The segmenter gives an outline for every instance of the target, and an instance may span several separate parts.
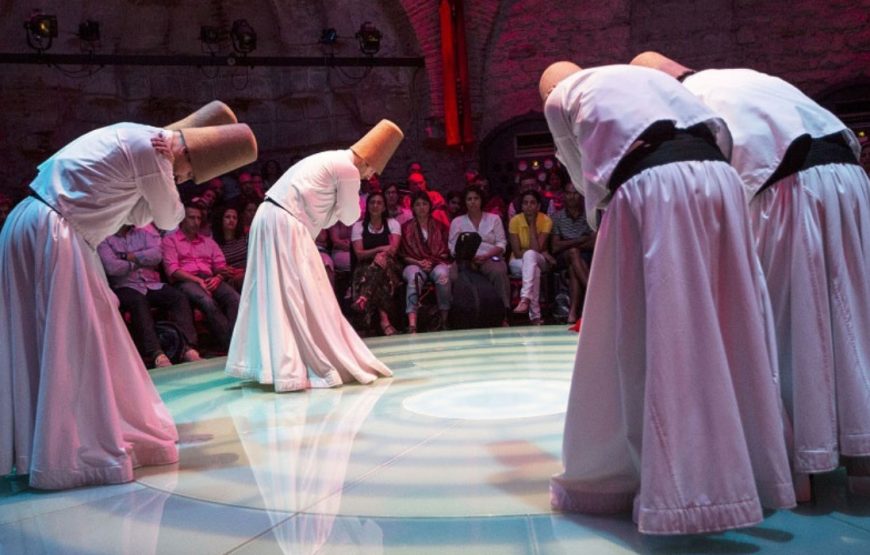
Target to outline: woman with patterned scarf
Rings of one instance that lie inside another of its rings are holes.
[[[448,230],[444,225],[431,217],[432,202],[426,192],[422,191],[414,194],[412,198],[412,210],[415,217],[403,225],[400,253],[406,264],[402,275],[406,283],[406,309],[410,333],[416,333],[420,288],[427,280],[435,284],[436,295],[442,329],[446,328],[450,305],[450,292]]]

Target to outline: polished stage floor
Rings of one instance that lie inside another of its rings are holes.
[[[270,388],[225,377],[222,358],[155,371],[151,376],[179,425],[181,461],[174,466],[139,469],[135,483],[53,492],[29,491],[19,479],[0,480],[0,554],[112,553],[143,554],[159,553],[397,553],[532,554],[663,553],[764,553],[805,554],[870,553],[870,499],[848,495],[842,473],[832,473],[817,480],[817,502],[792,510],[773,513],[758,527],[720,534],[683,537],[651,537],[639,535],[629,516],[602,518],[554,513],[548,506],[548,478],[560,469],[561,436],[577,336],[560,325],[460,331],[367,340],[396,375],[370,386],[349,385],[339,389],[276,394]]]

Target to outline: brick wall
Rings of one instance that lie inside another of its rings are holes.
[[[27,181],[37,163],[75,137],[92,128],[125,119],[162,125],[215,97],[226,101],[255,129],[264,159],[276,158],[285,165],[316,150],[346,146],[381,117],[391,117],[405,129],[407,138],[384,178],[401,179],[408,161],[421,160],[433,184],[444,189],[458,187],[463,170],[479,158],[475,147],[462,151],[443,147],[443,99],[438,0],[385,0],[381,2],[288,0],[279,3],[262,0],[144,0],[123,3],[98,0],[68,0],[55,9],[62,31],[51,52],[78,53],[80,45],[73,35],[79,21],[88,18],[100,20],[104,37],[100,53],[139,54],[200,54],[199,26],[247,18],[258,33],[259,45],[255,55],[320,56],[331,53],[317,43],[322,27],[336,27],[341,38],[332,51],[337,56],[359,55],[353,35],[363,21],[371,20],[383,31],[382,56],[424,56],[426,68],[327,69],[323,68],[223,68],[219,69],[108,67],[92,76],[78,78],[44,66],[0,65],[0,101],[3,105],[0,132],[0,184],[5,190]],[[625,62],[640,51],[654,49],[695,67],[747,66],[781,76],[815,96],[849,83],[870,82],[870,0],[820,2],[811,0],[685,0],[592,2],[572,0],[465,0],[473,119],[478,141],[508,119],[540,109],[536,83],[541,71],[552,61],[568,57],[585,66]],[[0,52],[28,52],[21,25],[34,4],[13,0],[0,3]]]

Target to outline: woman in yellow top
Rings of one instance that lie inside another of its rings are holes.
[[[522,274],[522,288],[520,294],[520,301],[514,309],[514,313],[523,313],[528,311],[530,320],[533,325],[540,325],[542,321],[540,307],[540,278],[542,270],[547,270],[555,261],[547,251],[549,236],[552,229],[552,220],[545,214],[540,213],[541,197],[536,190],[527,190],[521,195],[521,213],[513,217],[509,223],[509,236],[512,254],[509,265],[512,276]]]

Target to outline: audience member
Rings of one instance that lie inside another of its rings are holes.
[[[401,247],[400,251],[406,265],[403,272],[403,277],[406,283],[406,311],[409,327],[409,333],[415,333],[417,328],[417,314],[419,302],[420,288],[427,280],[435,284],[436,298],[440,316],[441,329],[446,329],[450,306],[450,278],[448,236],[448,228],[431,217],[432,202],[426,192],[420,191],[414,195],[412,206],[414,218],[402,225]]]
[[[539,207],[539,211],[544,214],[552,214],[549,199],[545,198],[541,192],[541,183],[536,172],[531,171],[527,171],[518,175],[518,193],[508,206],[508,221],[512,220],[516,215],[522,212],[522,200],[525,192],[531,190],[537,192],[540,200]]]
[[[249,232],[255,214],[260,203],[255,200],[244,200],[243,205],[242,212],[240,216],[243,233],[247,236]]]
[[[521,196],[522,212],[511,219],[509,225],[509,235],[511,246],[510,270],[513,275],[522,275],[522,288],[520,294],[520,301],[514,309],[514,313],[528,313],[532,324],[539,326],[542,322],[540,307],[540,286],[541,272],[547,270],[555,261],[547,251],[549,235],[552,229],[552,221],[547,215],[540,212],[541,197],[539,192],[529,188]]]
[[[505,218],[507,211],[506,203],[501,196],[491,193],[488,180],[480,174],[476,174],[472,183],[478,186],[482,191],[484,196],[487,200],[483,208],[483,211],[497,215],[500,218]]]
[[[245,274],[248,244],[247,236],[243,231],[237,207],[229,205],[219,207],[212,222],[212,237],[218,245],[224,255],[226,266],[221,272],[222,277],[238,291],[240,291]]]
[[[403,207],[410,210],[411,198],[416,192],[423,191],[428,192],[433,205],[433,210],[439,210],[444,208],[446,203],[444,197],[438,192],[433,190],[429,190],[426,179],[422,173],[418,172],[413,172],[408,177],[408,186],[410,195],[404,198],[403,203]]]
[[[569,324],[575,323],[579,317],[580,304],[588,283],[589,271],[596,234],[589,225],[586,218],[582,196],[572,183],[567,182],[564,188],[564,197],[565,207],[553,214],[552,249],[559,262],[568,268],[569,278],[570,305],[567,320]]]
[[[548,204],[548,215],[552,216],[558,211],[564,209],[564,199],[565,185],[569,180],[565,171],[559,167],[554,167],[546,172],[546,186],[542,192],[542,196]]]
[[[452,191],[447,194],[446,201],[447,199],[446,210],[447,216],[451,222],[458,216],[462,214],[463,210],[463,206],[462,194],[457,191]]]
[[[261,173],[263,182],[264,190],[267,191],[276,183],[283,173],[282,167],[278,161],[274,159],[269,159],[262,164]]]
[[[201,359],[195,347],[198,343],[190,304],[183,294],[173,287],[168,287],[162,282],[157,268],[162,261],[161,239],[155,228],[142,228],[126,225],[98,245],[97,250],[112,288],[119,300],[121,312],[129,312],[131,335],[144,361],[158,367],[170,366],[172,362],[162,349],[155,328],[154,320],[150,308],[155,307],[165,311],[182,332],[188,346],[182,356],[184,361],[196,361]]]
[[[203,212],[202,205],[190,204],[185,207],[185,217],[178,230],[166,235],[163,239],[164,268],[169,278],[205,316],[207,325],[222,349],[227,349],[238,311],[239,293],[223,280],[222,274],[226,269],[226,262],[222,251],[214,240],[199,233]]]
[[[401,237],[401,229],[397,221],[386,216],[386,202],[382,192],[373,192],[368,195],[365,216],[353,225],[351,236],[352,244],[355,260],[353,283],[354,298],[353,309],[366,315],[366,325],[370,327],[370,321],[373,314],[378,314],[381,331],[388,336],[398,333],[389,318],[396,314],[396,292],[401,280],[401,270],[396,259]]]
[[[454,219],[450,224],[448,245],[451,255],[455,255],[457,239],[462,232],[474,232],[480,234],[481,242],[473,261],[475,268],[490,281],[499,293],[506,314],[510,307],[510,283],[505,262],[503,256],[507,244],[504,229],[501,218],[494,214],[481,211],[485,196],[482,190],[478,185],[471,185],[464,191],[464,201],[466,213]]]
[[[397,183],[389,183],[384,187],[383,192],[386,200],[387,216],[395,219],[401,226],[414,217],[410,209],[405,208],[401,205],[398,187]]]

